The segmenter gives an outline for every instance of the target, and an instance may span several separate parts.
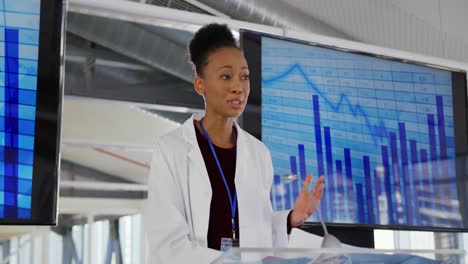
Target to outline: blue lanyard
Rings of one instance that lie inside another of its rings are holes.
[[[218,158],[215,150],[207,132],[204,127],[202,123],[203,118],[199,123],[204,135],[207,140],[215,160],[225,186],[227,193],[228,193],[231,210],[231,222],[232,226],[233,238],[234,240],[236,237],[236,233],[235,214],[236,214],[237,194],[235,191],[234,195],[234,199],[232,199],[232,196],[223,171]]]

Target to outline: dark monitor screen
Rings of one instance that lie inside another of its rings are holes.
[[[253,103],[246,109],[244,120],[246,130],[261,138],[271,152],[275,175],[271,193],[271,201],[274,210],[291,210],[295,200],[302,187],[301,181],[284,182],[282,176],[291,173],[304,179],[307,173],[325,176],[325,188],[319,209],[325,222],[331,225],[426,230],[467,230],[465,186],[467,182],[465,167],[467,140],[466,116],[467,110],[466,72],[359,52],[340,49],[315,43],[309,43],[246,31],[241,34],[242,45],[250,68]],[[307,221],[318,222],[317,214],[313,214]],[[258,113],[248,110],[256,108],[251,105],[257,104]]]
[[[62,90],[63,26],[63,1],[47,0],[5,0],[0,2],[0,165],[0,224],[52,224],[56,223],[60,122]]]

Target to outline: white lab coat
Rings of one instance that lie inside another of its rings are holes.
[[[143,218],[144,222],[144,232],[147,236],[149,263],[209,263],[221,255],[220,251],[207,248],[207,238],[212,190],[202,154],[198,145],[194,126],[193,119],[199,120],[202,116],[191,116],[181,127],[161,138],[154,151],[149,178],[148,200],[144,208]],[[243,130],[235,123],[238,132],[237,141],[237,158],[235,176],[235,184],[237,193],[240,235],[240,247],[287,247],[288,242],[287,229],[287,219],[288,211],[273,212],[270,200],[270,191],[272,183],[273,171],[270,153],[264,144]]]

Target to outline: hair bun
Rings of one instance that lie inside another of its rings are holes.
[[[226,24],[217,24],[213,23],[205,26],[198,30],[190,42],[189,47],[189,56],[197,74],[201,74],[203,66],[204,66],[209,55],[211,53],[220,48],[227,47],[234,47],[239,48],[238,44],[231,31]]]

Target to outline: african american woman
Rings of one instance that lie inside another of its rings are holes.
[[[293,227],[299,227],[315,210],[313,198],[318,205],[324,188],[322,175],[309,193],[309,186],[312,181],[312,174],[306,177],[304,186],[296,200],[292,211],[273,212],[271,204],[270,193],[274,173],[270,153],[264,144],[240,128],[234,120],[242,114],[247,102],[250,90],[249,75],[249,68],[243,53],[227,25],[209,24],[198,30],[189,45],[189,54],[195,73],[193,84],[197,93],[204,98],[205,106],[205,115],[195,115],[174,131],[162,137],[155,149],[150,169],[148,200],[143,214],[145,231],[148,241],[149,259],[150,263],[209,263],[222,254],[220,250],[230,246],[253,247],[286,247],[288,243],[288,235]]]

